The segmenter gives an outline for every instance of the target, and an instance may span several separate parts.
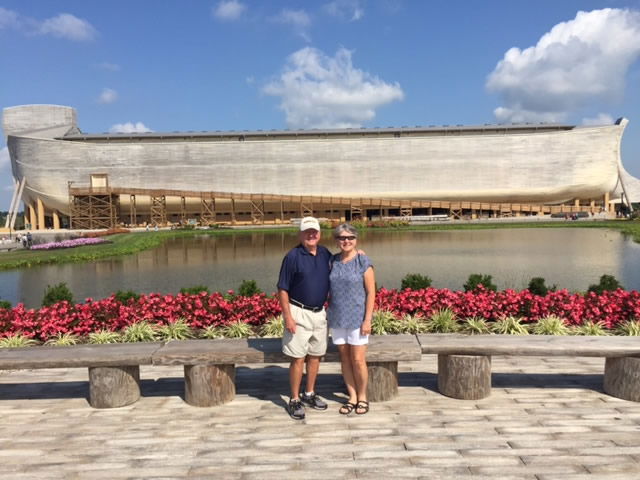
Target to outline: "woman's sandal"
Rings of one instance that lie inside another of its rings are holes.
[[[351,413],[358,406],[355,404],[350,402],[346,402],[340,407],[339,412],[340,414],[347,415]]]
[[[355,413],[359,415],[361,415],[365,414],[369,412],[369,402],[367,401],[358,401],[355,407]]]

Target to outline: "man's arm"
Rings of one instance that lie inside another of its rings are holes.
[[[282,289],[278,289],[278,298],[282,311],[282,313],[286,330],[293,334],[296,330],[296,324],[294,319],[292,318],[289,300],[289,296],[288,291]]]

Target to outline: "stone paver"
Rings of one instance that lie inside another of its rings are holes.
[[[331,405],[328,412],[309,411],[304,422],[291,421],[284,409],[288,388],[287,365],[243,366],[237,369],[238,396],[232,403],[212,408],[193,408],[182,400],[183,374],[182,367],[141,367],[143,398],[132,406],[102,411],[90,408],[86,399],[88,387],[86,369],[67,369],[0,372],[0,461],[3,479],[261,479],[373,479],[386,478],[539,480],[640,479],[640,404],[610,397],[602,392],[603,359],[516,357],[493,357],[493,391],[491,397],[474,402],[445,398],[436,391],[436,357],[426,355],[421,362],[401,364],[399,396],[389,402],[373,404],[369,415],[343,417],[336,412],[343,396],[338,364],[323,364],[318,389]]]

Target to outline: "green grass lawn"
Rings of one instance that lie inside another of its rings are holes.
[[[145,232],[120,234],[104,237],[111,243],[47,251],[16,250],[0,253],[0,270],[27,268],[38,265],[75,262],[89,262],[101,259],[123,256],[159,246],[168,238],[187,237],[197,235],[222,235],[255,233],[257,230],[198,230]],[[594,222],[568,221],[541,223],[526,222],[520,223],[444,224],[390,228],[376,228],[375,231],[394,230],[405,230],[409,231],[426,230],[466,230],[520,228],[606,228],[616,230],[626,235],[630,235],[636,243],[640,243],[640,221],[612,221]],[[260,233],[295,231],[294,228],[284,230],[280,229],[260,229]]]

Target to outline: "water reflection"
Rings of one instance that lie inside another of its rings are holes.
[[[403,276],[409,273],[421,273],[432,277],[435,286],[460,289],[470,273],[490,273],[500,288],[525,288],[531,277],[543,276],[549,285],[554,284],[574,290],[584,290],[604,273],[615,275],[627,288],[640,289],[640,247],[617,232],[601,229],[505,229],[501,230],[394,232],[366,232],[361,237],[359,246],[370,255],[375,265],[378,285],[397,289]],[[34,307],[39,305],[46,286],[65,281],[69,286],[78,302],[88,297],[102,298],[117,290],[174,293],[184,287],[203,284],[214,290],[223,291],[236,288],[243,279],[255,279],[262,290],[270,293],[274,291],[281,260],[286,251],[296,243],[296,235],[291,233],[257,233],[221,236],[201,236],[174,239],[155,249],[126,257],[87,264],[73,264],[50,266],[0,273],[0,298]],[[321,242],[333,250],[337,250],[329,238]]]

